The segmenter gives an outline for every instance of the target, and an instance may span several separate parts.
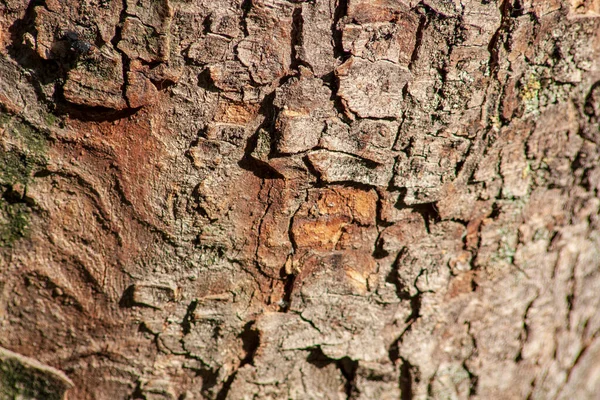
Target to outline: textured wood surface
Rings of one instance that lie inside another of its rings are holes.
[[[600,219],[600,3],[596,0],[462,0],[180,0],[0,0],[0,347],[0,399],[63,397],[70,399],[594,399],[600,389]]]

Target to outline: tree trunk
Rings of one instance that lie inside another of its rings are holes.
[[[600,390],[600,197],[600,2],[596,0],[510,0],[496,1],[454,0],[97,0],[0,0],[0,399],[466,399],[592,399]]]

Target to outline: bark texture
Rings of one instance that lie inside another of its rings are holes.
[[[0,0],[0,399],[356,399],[593,399],[600,390],[600,197],[600,2],[596,0],[312,0]]]

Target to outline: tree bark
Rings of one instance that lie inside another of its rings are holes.
[[[600,219],[600,1],[594,0],[413,1],[409,0],[83,0],[0,0],[0,399],[346,399],[593,399],[600,390]]]

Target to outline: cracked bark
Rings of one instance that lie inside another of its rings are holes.
[[[597,1],[496,1],[230,0],[186,2],[176,0],[26,1],[0,1],[0,399],[227,399],[231,398],[358,399],[596,398],[600,349],[597,287],[600,283],[600,133],[600,7]]]

